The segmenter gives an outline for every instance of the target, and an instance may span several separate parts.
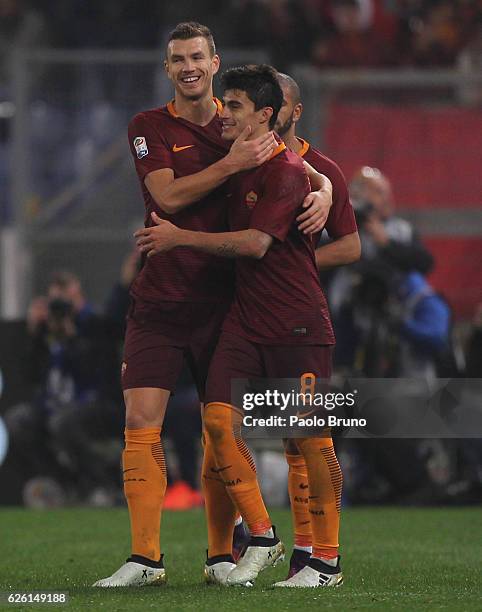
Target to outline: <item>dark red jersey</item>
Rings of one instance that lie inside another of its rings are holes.
[[[310,187],[301,158],[287,149],[284,144],[280,144],[272,158],[260,167],[237,175],[231,179],[227,187],[230,193],[229,222],[231,232],[253,228],[265,232],[274,238],[273,244],[261,260],[242,258],[236,259],[236,283],[235,298],[223,325],[224,331],[242,336],[256,343],[274,345],[307,344],[334,344],[334,338],[325,298],[320,287],[312,239],[300,232],[295,221]]]
[[[165,168],[173,169],[175,179],[196,173],[222,158],[227,152],[229,147],[221,137],[221,122],[218,113],[209,124],[202,127],[181,118],[176,114],[172,101],[167,106],[139,113],[130,122],[128,132],[130,145],[145,202],[145,227],[152,227],[151,212],[155,211],[161,218],[167,219],[179,227],[195,231],[218,232],[227,230],[227,211],[224,188],[217,189],[204,198],[174,215],[167,215],[158,207],[144,183],[145,177],[151,172]],[[142,268],[132,286],[131,292],[133,297],[148,302],[214,302],[230,296],[232,283],[232,264],[227,260],[185,248],[177,248],[167,253],[163,253],[144,259]],[[219,112],[221,103],[216,100]]]
[[[357,231],[357,227],[351,203],[345,178],[339,166],[333,161],[314,148],[305,140],[297,138],[302,143],[302,147],[298,154],[316,170],[329,178],[333,186],[333,201],[327,221],[324,228],[330,237],[335,239]],[[318,244],[321,232],[313,236],[315,245]]]

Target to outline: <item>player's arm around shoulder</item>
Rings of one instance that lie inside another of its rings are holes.
[[[144,181],[146,186],[157,205],[167,214],[174,214],[199,201],[225,182],[229,177],[238,172],[260,165],[269,158],[275,142],[272,134],[264,135],[252,141],[247,140],[248,134],[245,130],[233,144],[228,154],[223,158],[200,171],[189,175],[176,178],[172,165],[170,148],[168,150],[169,162],[146,175]]]
[[[234,232],[213,233],[184,230],[169,222],[160,218],[154,212],[150,214],[155,226],[138,230],[134,235],[137,240],[136,244],[139,251],[150,257],[160,253],[167,252],[177,247],[186,247],[213,255],[229,258],[235,258],[242,257],[256,259],[262,259],[272,244],[273,238],[265,232],[252,228]]]
[[[322,270],[339,266],[353,263],[359,260],[361,255],[361,245],[358,232],[356,231],[335,239],[331,242],[317,248],[315,252],[316,262],[318,270]]]
[[[307,195],[303,203],[304,211],[297,218],[299,230],[306,234],[311,234],[322,230],[328,217],[333,201],[333,186],[331,181],[327,176],[316,171],[310,164],[303,160],[303,165],[309,179],[312,191]]]

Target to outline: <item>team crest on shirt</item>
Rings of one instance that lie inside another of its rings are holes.
[[[254,208],[258,198],[258,195],[253,191],[249,191],[246,195],[245,202],[247,207],[250,209]]]
[[[148,155],[148,149],[146,141],[147,140],[143,137],[135,137],[133,143],[135,149],[137,154],[137,158],[140,159]]]

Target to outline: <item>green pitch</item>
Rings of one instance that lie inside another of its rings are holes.
[[[165,513],[163,520],[163,547],[168,578],[167,586],[135,589],[107,590],[89,588],[90,583],[115,571],[129,554],[128,519],[125,509],[105,510],[77,509],[42,512],[19,510],[0,511],[1,536],[0,591],[57,590],[70,592],[70,604],[54,609],[107,611],[150,610],[221,612],[227,610],[236,612],[274,610],[279,611],[312,609],[346,611],[352,610],[455,611],[482,610],[480,571],[482,564],[482,513],[480,508],[456,509],[424,509],[370,508],[344,510],[342,518],[342,557],[345,585],[335,590],[272,590],[269,585],[285,576],[287,563],[265,571],[252,589],[204,586],[202,576],[206,541],[203,512]],[[279,531],[287,546],[291,544],[290,516],[286,510],[272,513]],[[48,606],[9,606],[11,610],[44,609]]]

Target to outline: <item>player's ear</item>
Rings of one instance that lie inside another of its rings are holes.
[[[273,108],[269,107],[265,107],[259,112],[261,113],[260,118],[260,124],[269,123],[270,120],[273,114]]]
[[[293,115],[292,117],[293,123],[297,123],[299,120],[302,114],[303,110],[303,106],[301,102],[297,104],[296,104],[293,110]]]
[[[171,78],[169,68],[169,63],[167,59],[167,57],[164,61],[164,68],[166,73],[169,78]]]
[[[215,54],[212,58],[212,72],[214,76],[219,70],[221,62],[220,59],[219,55]]]

